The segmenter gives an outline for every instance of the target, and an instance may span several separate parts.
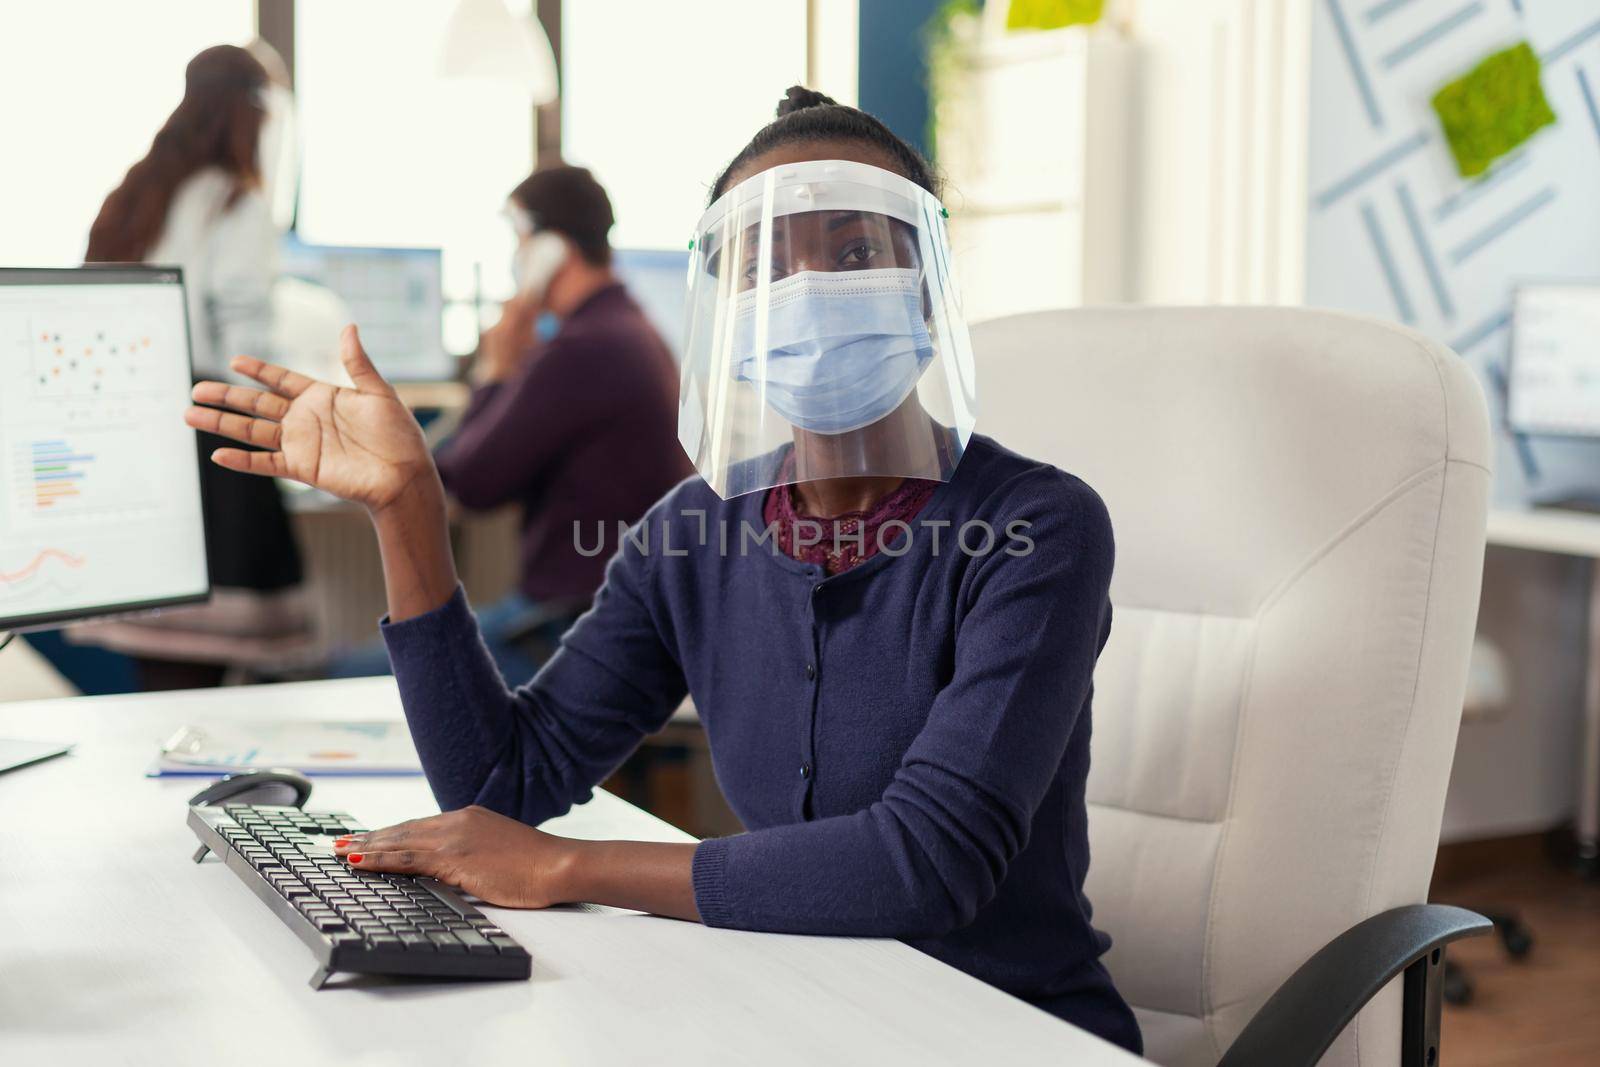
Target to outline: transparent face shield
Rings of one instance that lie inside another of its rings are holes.
[[[776,166],[728,190],[702,217],[691,248],[679,419],[679,439],[700,473],[720,496],[728,498],[786,483],[842,477],[881,476],[949,480],[971,435],[975,414],[973,360],[952,271],[942,206],[934,196],[903,177],[866,164],[829,160]]]
[[[294,221],[299,180],[298,135],[293,94],[281,87],[269,84],[257,92],[257,103],[266,114],[259,136],[258,155],[263,187],[263,194],[268,203],[275,226],[280,233],[287,232]]]

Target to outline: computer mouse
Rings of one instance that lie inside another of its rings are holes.
[[[213,806],[229,803],[303,807],[312,792],[312,783],[304,776],[290,769],[275,768],[230,775],[208,786],[189,799],[190,806]]]

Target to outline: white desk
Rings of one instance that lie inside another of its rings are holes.
[[[400,983],[342,975],[320,993],[307,988],[313,956],[235,877],[212,858],[196,867],[183,802],[200,780],[142,778],[160,740],[183,723],[235,717],[398,718],[400,708],[390,679],[358,680],[0,705],[0,735],[77,740],[74,754],[0,776],[0,1064],[52,1064],[323,1063],[558,1064],[776,1064],[1045,1062],[1093,1066],[1144,1062],[899,943],[733,932],[611,909],[572,907],[533,913],[488,909],[534,956],[532,981],[500,983]],[[374,826],[436,810],[421,778],[359,779],[319,779],[310,807],[347,810]],[[604,793],[549,827],[570,836],[686,840],[686,834]]]
[[[1596,646],[1600,639],[1600,514],[1546,508],[1525,510],[1492,510],[1488,517],[1487,538],[1490,545],[1589,558],[1593,561],[1590,594],[1580,778],[1574,834],[1581,861],[1593,864],[1600,856],[1600,650]]]
[[[1488,515],[1487,540],[1494,545],[1600,559],[1600,514],[1550,508],[1539,509],[1492,509]]]

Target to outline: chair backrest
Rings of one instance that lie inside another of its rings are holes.
[[[1107,502],[1117,541],[1112,634],[1097,666],[1089,801],[1095,922],[1115,939],[1106,963],[1141,1020],[1149,1057],[1173,1067],[1214,1063],[1277,985],[1324,942],[1368,915],[1426,899],[1461,708],[1479,595],[1489,481],[1486,407],[1475,378],[1451,351],[1401,328],[1336,313],[1284,308],[1128,309],[1043,312],[990,321],[972,330],[979,372],[979,428],[1009,447],[1082,476]],[[1400,990],[1390,988],[1339,1039],[1324,1063],[1398,1063]]]

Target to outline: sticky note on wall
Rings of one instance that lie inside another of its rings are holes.
[[[1096,23],[1102,16],[1105,4],[1103,0],[1011,0],[1007,13],[1006,26],[1008,30],[1029,29],[1053,29],[1074,25]]]
[[[1485,173],[1493,163],[1530,139],[1537,131],[1557,121],[1541,86],[1541,61],[1527,42],[1523,42],[1487,57],[1467,73],[1442,87],[1431,99],[1461,176],[1472,177]]]

